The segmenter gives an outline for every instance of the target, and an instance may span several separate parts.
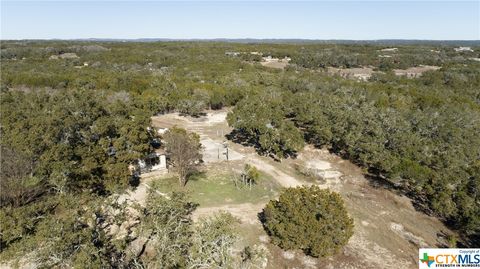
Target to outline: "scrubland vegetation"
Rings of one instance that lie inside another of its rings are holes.
[[[455,52],[453,46],[430,44],[396,46],[396,51],[381,51],[387,47],[378,45],[300,44],[245,44],[202,42],[125,43],[115,42],[10,41],[1,43],[1,151],[2,157],[1,182],[0,239],[2,259],[24,257],[20,253],[33,255],[32,260],[45,267],[119,267],[152,266],[201,268],[202,264],[238,268],[255,262],[258,253],[245,250],[244,259],[226,255],[234,241],[234,219],[225,215],[195,225],[189,218],[195,207],[186,197],[175,194],[172,200],[153,196],[138,216],[142,229],[155,244],[154,254],[128,256],[126,250],[132,238],[116,240],[106,230],[122,217],[110,219],[107,205],[122,207],[111,201],[113,195],[134,185],[128,166],[154,149],[150,143],[154,135],[149,127],[151,115],[176,111],[196,117],[206,109],[233,108],[227,119],[234,130],[228,137],[234,142],[253,145],[259,153],[280,160],[295,157],[305,144],[325,147],[365,168],[371,176],[409,195],[423,211],[440,218],[453,228],[461,232],[463,243],[479,246],[480,223],[480,62],[473,60],[479,58],[480,47],[473,47],[474,52]],[[300,248],[316,257],[331,254],[348,239],[350,222],[345,214],[344,238],[337,244],[325,243],[285,242],[283,235],[278,235],[277,243],[288,248]],[[329,75],[324,68],[333,66],[343,68],[370,66],[379,71],[366,82]],[[442,68],[413,79],[396,76],[391,70],[431,64]],[[259,64],[261,58],[251,51],[278,58],[291,57],[290,63],[284,70],[270,69]],[[220,245],[204,245],[214,238],[222,238]],[[185,172],[178,178],[185,185],[189,173]],[[266,210],[272,214],[277,206],[272,202]],[[267,218],[266,229],[276,233]],[[231,51],[240,52],[238,56],[224,54]],[[328,220],[340,221],[329,215]]]

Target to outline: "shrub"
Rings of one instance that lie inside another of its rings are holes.
[[[287,250],[294,249],[300,249],[306,254],[315,257],[322,257],[332,255],[348,242],[353,233],[353,220],[349,217],[344,205],[344,202],[339,194],[328,190],[323,190],[316,186],[304,187],[288,188],[280,195],[279,200],[271,200],[264,209],[264,227],[272,238],[272,242]]]

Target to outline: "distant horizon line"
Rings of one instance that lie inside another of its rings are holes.
[[[364,39],[335,38],[269,38],[254,38],[246,37],[232,38],[226,37],[204,38],[179,38],[157,37],[142,37],[134,38],[102,37],[90,37],[86,38],[14,38],[10,39],[4,38],[0,38],[0,40],[4,41],[13,40],[93,40],[150,40],[148,39],[157,40],[222,40],[297,40],[320,41],[337,41],[335,40],[344,41],[375,41],[404,40],[408,41],[412,40],[419,41],[480,41],[480,37],[479,39],[430,39],[408,38],[386,38]]]
[[[0,41],[80,41],[95,41],[102,42],[100,41],[115,42],[159,42],[164,41],[164,42],[187,41],[193,42],[195,41],[200,42],[219,41],[235,43],[252,43],[250,42],[267,43],[275,42],[282,43],[293,43],[297,42],[304,43],[327,42],[366,43],[413,43],[417,42],[426,43],[466,43],[480,45],[480,39],[406,39],[402,38],[394,39],[323,39],[297,38],[157,38],[153,37],[139,38],[95,38],[36,38],[14,39],[6,39],[0,38]]]

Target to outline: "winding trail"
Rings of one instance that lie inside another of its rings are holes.
[[[257,156],[253,155],[248,158],[247,162],[257,167],[257,169],[261,170],[263,172],[268,174],[274,178],[282,187],[295,187],[303,185],[306,185],[294,177],[287,174],[279,170],[274,167],[257,155]]]

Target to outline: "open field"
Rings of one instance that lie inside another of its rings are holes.
[[[170,176],[165,177],[151,181],[150,186],[164,193],[169,193],[173,191],[185,191],[189,193],[192,201],[198,203],[200,207],[207,207],[223,205],[247,203],[264,203],[276,196],[280,187],[276,181],[271,176],[262,173],[258,184],[253,185],[251,189],[245,186],[236,187],[233,181],[234,173],[227,170],[230,166],[223,163],[223,168],[218,166],[215,170],[205,169],[205,172],[200,172],[190,177],[187,185],[183,187],[179,185],[178,178]]]

